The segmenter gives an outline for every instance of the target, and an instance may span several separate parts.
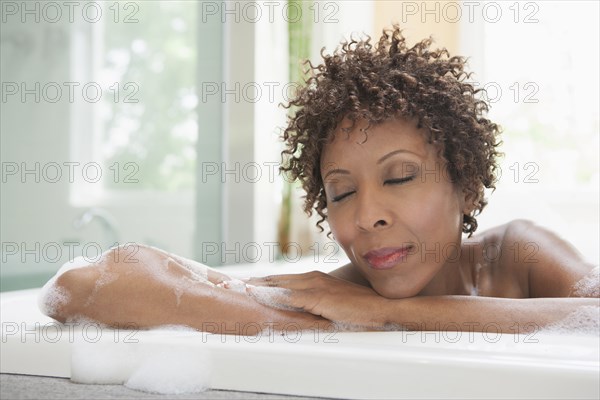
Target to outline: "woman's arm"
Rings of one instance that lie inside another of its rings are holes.
[[[370,283],[365,279],[351,263],[349,263],[328,273],[331,276],[351,282],[357,284],[367,287],[371,287]]]
[[[578,322],[574,313],[583,313],[578,317],[595,318],[597,327],[599,299],[587,298],[553,298],[513,299],[490,297],[452,296],[425,296],[396,300],[386,299],[381,306],[387,318],[380,321],[383,327],[401,326],[410,330],[443,331],[470,331],[496,333],[530,333],[554,325],[569,325]]]
[[[319,317],[305,313],[272,309],[255,301],[245,293],[214,285],[229,278],[209,268],[207,280],[200,278],[182,264],[186,261],[151,248],[141,246],[134,256],[128,258],[117,254],[120,249],[114,249],[105,255],[100,262],[84,267],[69,270],[58,277],[45,300],[50,316],[62,322],[74,321],[82,318],[106,324],[112,327],[145,328],[163,325],[185,325],[205,332],[248,335],[253,335],[265,330],[327,329],[331,326],[329,322]],[[53,297],[52,293],[62,293],[62,296]]]
[[[520,333],[531,332],[563,320],[571,314],[586,306],[593,306],[596,310],[600,303],[600,298],[553,298],[515,299],[492,297],[458,296],[421,296],[402,299],[389,299],[379,295],[371,289],[319,272],[311,272],[306,274],[269,276],[264,278],[252,278],[251,284],[291,289],[271,297],[270,301],[283,306],[294,307],[328,319],[335,323],[377,330],[399,329],[422,330],[449,330],[480,331],[504,333]],[[250,286],[248,290],[252,295],[254,289]]]
[[[381,296],[352,277],[348,270],[352,266],[346,266],[329,275],[318,272],[296,275],[282,275],[251,279],[250,284],[261,285],[291,289],[278,295],[272,302],[304,310],[336,322],[363,326],[375,329],[402,328],[425,330],[483,330],[493,327],[500,332],[511,333],[530,331],[560,322],[587,305],[595,307],[590,316],[597,321],[600,302],[598,298],[598,269],[586,262],[570,244],[551,232],[528,221],[518,220],[506,225],[501,235],[499,268],[497,274],[505,274],[508,279],[518,281],[530,298],[520,299],[497,297],[450,296],[422,296],[403,299],[388,299]]]

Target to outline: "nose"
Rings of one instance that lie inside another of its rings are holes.
[[[373,191],[363,191],[357,195],[357,207],[355,215],[355,223],[358,229],[362,231],[372,231],[389,228],[393,223],[393,216],[390,209],[383,196]]]

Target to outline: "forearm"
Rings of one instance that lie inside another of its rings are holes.
[[[171,291],[158,288],[143,291],[137,299],[133,299],[124,307],[112,307],[113,302],[103,297],[88,307],[87,316],[112,326],[122,326],[132,323],[139,328],[145,328],[162,325],[185,325],[204,332],[246,335],[253,335],[265,330],[288,330],[324,328],[330,324],[321,318],[305,313],[277,310],[259,304],[245,294],[221,288],[205,286],[183,294],[178,300]]]
[[[306,313],[275,310],[260,304],[244,293],[216,286],[209,280],[198,279],[180,264],[151,249],[144,249],[136,254],[136,262],[125,262],[121,257],[118,262],[108,258],[101,264],[78,268],[66,272],[59,276],[53,285],[64,294],[61,301],[47,311],[50,316],[62,322],[73,321],[80,319],[92,320],[113,327],[148,328],[163,325],[183,325],[207,332],[233,334],[252,335],[266,329],[285,330],[327,328],[330,322]],[[209,270],[209,278],[215,271]]]
[[[559,322],[582,307],[591,306],[596,307],[600,306],[600,300],[592,298],[551,298],[515,299],[488,297],[454,296],[422,296],[396,300],[382,298],[380,312],[377,316],[382,327],[402,329],[434,331],[440,330],[455,331],[482,331],[493,330],[500,333],[525,333],[535,331]]]

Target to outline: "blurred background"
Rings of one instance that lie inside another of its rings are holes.
[[[339,248],[314,226],[317,219],[302,214],[302,189],[277,175],[282,145],[278,138],[289,111],[278,105],[287,101],[304,74],[299,61],[307,58],[318,65],[322,46],[330,54],[343,38],[367,33],[378,40],[381,30],[398,21],[411,44],[432,34],[436,45],[468,57],[473,83],[487,89],[491,119],[503,126],[502,178],[479,220],[481,230],[519,218],[531,219],[555,231],[575,245],[589,261],[598,264],[599,222],[599,61],[598,2],[558,1],[491,2],[327,1],[165,1],[17,2],[2,0],[0,77],[2,82],[1,122],[1,290],[41,286],[63,263],[78,255],[92,260],[115,243],[142,242],[213,266],[283,261],[293,262],[309,256],[317,262],[345,257]]]

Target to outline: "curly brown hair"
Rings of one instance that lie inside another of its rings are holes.
[[[294,180],[298,179],[306,192],[304,210],[310,216],[314,209],[320,216],[317,226],[323,232],[321,223],[327,219],[327,203],[320,168],[320,161],[323,148],[340,122],[346,117],[354,123],[360,118],[366,119],[371,126],[398,116],[417,120],[417,128],[424,128],[428,133],[427,141],[437,147],[439,156],[446,160],[450,178],[473,199],[474,211],[463,216],[462,231],[470,236],[477,228],[476,217],[487,204],[483,188],[495,189],[499,141],[500,127],[484,117],[488,110],[488,104],[475,95],[483,91],[464,81],[472,74],[465,72],[466,59],[459,56],[451,57],[446,48],[431,50],[432,38],[424,39],[409,49],[398,25],[393,25],[393,29],[385,29],[376,47],[371,45],[369,35],[365,39],[345,41],[330,55],[324,55],[325,48],[321,49],[322,64],[315,67],[308,60],[303,64],[309,67],[307,80],[285,107],[295,109],[294,115],[289,117],[283,136],[286,148],[282,153],[283,162],[280,170]]]

